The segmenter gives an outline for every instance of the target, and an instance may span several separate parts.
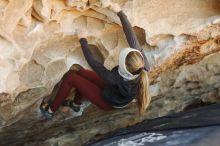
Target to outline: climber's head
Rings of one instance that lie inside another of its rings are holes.
[[[134,75],[138,75],[142,70],[144,67],[144,61],[143,57],[141,53],[137,51],[131,51],[133,52],[129,52],[126,57],[125,62],[126,67],[129,72]]]
[[[128,80],[132,80],[137,78],[139,75],[144,66],[144,60],[142,55],[141,52],[135,49],[129,48],[125,48],[120,52],[119,59],[119,72],[122,77]]]
[[[144,69],[144,60],[143,56],[140,51],[130,48],[126,48],[121,51],[119,57],[119,74],[124,78],[128,80],[133,80],[137,78],[138,77],[140,77],[138,88],[138,92],[136,98],[139,110],[140,115],[143,115],[145,110],[148,106],[150,102],[151,98],[149,91],[149,81],[147,73]]]

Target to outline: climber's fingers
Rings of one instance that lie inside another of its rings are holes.
[[[102,0],[100,1],[102,5],[102,7],[105,7],[103,8],[108,7],[111,5],[111,0]]]
[[[79,39],[82,38],[86,38],[88,35],[87,31],[84,29],[77,29],[76,32]]]
[[[108,7],[112,10],[117,13],[117,12],[121,11],[121,9],[118,3],[115,3],[110,0],[101,0],[102,7],[105,7],[103,8]]]
[[[117,13],[120,11],[121,11],[121,9],[119,5],[120,4],[114,3],[112,3],[110,7],[110,9]]]

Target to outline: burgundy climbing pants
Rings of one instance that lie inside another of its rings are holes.
[[[103,89],[105,85],[105,81],[101,78],[94,72],[89,70],[84,69],[80,69],[77,73],[73,73],[71,72],[67,73],[62,82],[58,90],[57,94],[55,98],[52,102],[50,106],[51,109],[54,113],[64,101],[65,99],[69,94],[72,88],[75,88],[78,95],[74,97],[74,103],[79,104],[81,104],[82,100],[82,96],[84,97],[92,103],[104,110],[110,110],[113,108],[104,100],[103,99],[101,94]]]

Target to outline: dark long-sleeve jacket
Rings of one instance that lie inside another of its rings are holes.
[[[85,38],[81,38],[80,41],[81,46],[85,57],[88,63],[92,68],[101,78],[105,80],[107,84],[106,84],[102,93],[102,95],[103,99],[107,101],[108,103],[114,107],[122,107],[126,105],[131,102],[134,98],[137,92],[137,88],[139,80],[139,77],[134,80],[132,80],[128,81],[123,79],[124,78],[120,76],[118,72],[118,68],[119,66],[114,67],[111,71],[105,68],[104,65],[97,61],[93,56],[89,48],[87,40]],[[118,15],[121,21],[123,28],[125,34],[128,42],[131,48],[137,49],[142,52],[143,52],[142,49],[133,30],[131,25],[128,20],[126,15],[121,11],[120,12],[116,14]],[[144,53],[142,53],[144,57],[145,65],[145,70],[149,71],[150,67],[147,59]]]

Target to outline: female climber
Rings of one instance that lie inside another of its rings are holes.
[[[110,7],[119,17],[122,24],[123,30],[127,39],[128,43],[131,48],[126,48],[121,50],[119,56],[119,65],[113,68],[111,71],[107,69],[99,62],[95,59],[90,51],[86,38],[86,33],[82,31],[78,32],[78,36],[84,56],[88,63],[95,72],[85,69],[79,65],[73,65],[73,69],[65,74],[59,84],[54,100],[50,102],[43,101],[40,107],[41,111],[46,118],[51,118],[60,106],[61,105],[65,105],[71,107],[75,112],[79,111],[82,103],[82,96],[91,102],[91,103],[104,110],[111,110],[115,108],[121,108],[125,107],[135,99],[138,107],[139,114],[143,115],[150,102],[151,98],[149,91],[149,82],[147,73],[150,69],[149,63],[139,43],[130,23],[125,15],[117,4],[111,4]],[[72,88],[76,89],[77,94],[73,100],[67,100],[66,98],[70,92]]]

